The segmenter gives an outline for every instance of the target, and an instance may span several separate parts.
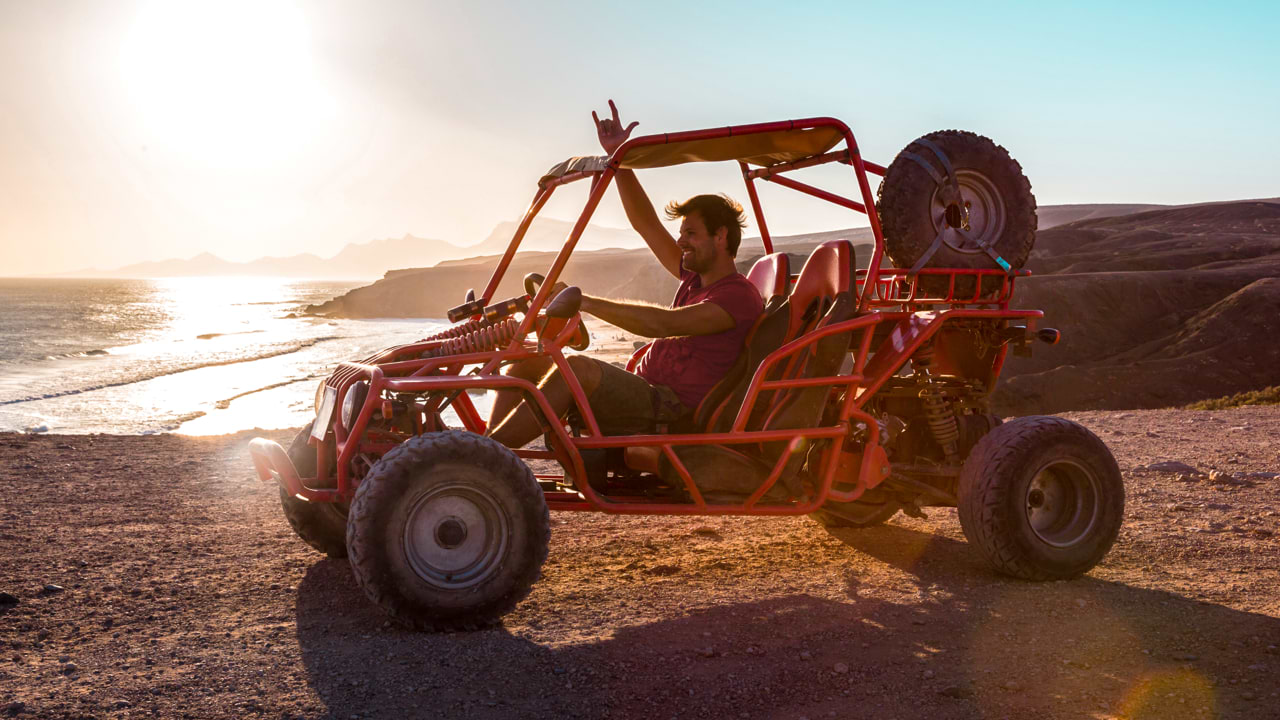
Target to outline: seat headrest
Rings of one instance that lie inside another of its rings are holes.
[[[789,298],[791,318],[790,322],[791,328],[799,328],[810,320],[825,313],[831,300],[839,291],[842,274],[847,277],[847,272],[843,274],[838,250],[825,244],[814,249],[802,268]]]
[[[790,291],[790,258],[784,253],[774,253],[759,258],[747,273],[746,277],[759,291],[763,300],[768,303],[771,298],[788,296]]]
[[[838,292],[851,291],[854,287],[857,274],[856,255],[852,242],[842,239],[838,239],[822,243],[821,247],[829,247],[837,253],[837,260],[839,267]]]

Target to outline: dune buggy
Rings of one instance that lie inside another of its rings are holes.
[[[1125,495],[1117,465],[1102,441],[1080,425],[1055,417],[1025,417],[1002,422],[987,403],[1008,351],[1027,352],[1034,341],[1057,342],[1057,330],[1035,328],[1042,312],[1009,307],[1014,286],[1035,237],[1035,201],[1020,167],[1003,148],[975,134],[947,130],[917,139],[886,168],[862,159],[850,128],[831,117],[635,137],[607,157],[571,158],[541,178],[534,198],[483,292],[448,312],[452,326],[419,342],[390,348],[360,362],[342,363],[318,388],[316,417],[287,450],[267,439],[253,439],[249,450],[261,479],[278,482],[284,513],[299,537],[330,556],[348,556],[359,586],[396,621],[421,629],[468,628],[495,622],[528,594],[548,553],[549,510],[672,515],[807,515],[828,527],[867,527],[901,512],[918,516],[928,506],[956,506],[965,535],[997,571],[1025,579],[1070,578],[1091,569],[1109,551],[1120,526]],[[688,426],[664,434],[604,436],[564,353],[589,343],[577,288],[550,292],[619,168],[655,168],[695,162],[735,162],[744,180],[764,251],[746,272],[766,303],[736,366],[704,399]],[[873,241],[864,265],[847,239],[819,243],[794,273],[788,253],[776,252],[757,194],[757,182],[771,182],[866,215]],[[524,295],[495,301],[494,296],[531,222],[557,187],[589,180],[587,204],[545,275],[526,275]],[[515,388],[546,417],[546,446],[508,449],[485,437],[486,425],[468,392]],[[506,365],[537,356],[547,357],[563,372],[576,403],[569,422],[559,419],[535,384],[500,372]],[[832,163],[850,166],[858,189],[856,201],[795,179],[797,170]],[[560,471],[534,473],[526,462],[535,460]],[[882,176],[877,204],[867,175]]]

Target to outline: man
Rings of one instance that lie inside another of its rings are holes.
[[[583,296],[581,310],[639,336],[657,338],[633,374],[602,361],[582,355],[569,356],[568,361],[585,392],[592,411],[605,435],[657,433],[690,417],[703,397],[727,372],[743,348],[745,337],[762,311],[763,301],[754,286],[737,271],[734,261],[745,224],[741,206],[724,196],[700,195],[665,207],[669,219],[681,218],[680,237],[674,239],[662,224],[633,171],[624,169],[616,173],[617,186],[627,218],[663,266],[682,281],[670,308]],[[520,403],[520,392],[509,390],[497,394],[488,435],[509,447],[519,448],[543,433],[540,414],[527,403]],[[538,383],[553,408],[561,417],[574,405],[567,384],[547,358],[540,358],[513,365],[507,373]],[[592,112],[602,149],[610,156],[628,137],[638,122],[623,128],[614,102],[609,100],[612,117],[601,120]]]

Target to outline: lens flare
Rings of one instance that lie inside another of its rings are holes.
[[[1119,717],[1128,720],[1148,720],[1179,718],[1214,718],[1218,717],[1213,687],[1203,675],[1191,669],[1180,668],[1153,672],[1143,675],[1134,683],[1120,706]]]

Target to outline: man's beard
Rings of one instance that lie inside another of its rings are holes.
[[[703,255],[693,248],[685,258],[685,269],[694,272],[700,273],[706,270],[710,264],[710,258]]]

